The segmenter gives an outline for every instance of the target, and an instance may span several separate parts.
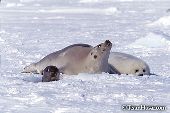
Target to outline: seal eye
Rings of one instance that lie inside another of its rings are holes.
[[[101,46],[101,44],[99,44],[98,47],[99,49]]]
[[[145,68],[144,70],[143,68],[143,72],[146,72]]]
[[[138,68],[137,70],[136,68],[135,73],[139,72]]]
[[[94,55],[95,60],[97,57],[97,55]]]
[[[90,54],[93,55],[93,52]]]

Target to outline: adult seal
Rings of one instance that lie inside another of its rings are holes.
[[[71,45],[63,49],[56,52],[52,53],[48,55],[38,62],[37,63],[33,63],[28,66],[25,67],[23,72],[28,72],[38,73],[42,74],[42,71],[48,66],[55,66],[59,69],[61,73],[71,75],[75,75],[81,73],[100,73],[104,72],[113,73],[113,74],[117,72],[108,64],[108,60],[112,44],[109,40],[106,40],[105,42],[93,47],[87,44],[77,44]]]
[[[128,74],[126,75],[131,74],[140,76],[147,75],[151,75],[149,66],[148,65],[146,62],[136,57],[125,53],[115,52],[111,52],[108,60],[109,64],[113,66],[115,68],[116,68],[117,71],[122,74]]]
[[[58,81],[60,78],[60,74],[59,69],[55,66],[48,66],[43,70],[42,75],[43,73],[42,82]]]

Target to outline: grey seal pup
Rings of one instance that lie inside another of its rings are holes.
[[[42,75],[43,73],[42,82],[58,81],[60,78],[60,74],[59,69],[55,66],[48,66],[43,70]]]

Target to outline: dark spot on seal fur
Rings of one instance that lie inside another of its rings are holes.
[[[135,73],[139,72],[138,68],[137,70],[136,68]]]

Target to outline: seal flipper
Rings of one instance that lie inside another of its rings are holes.
[[[33,73],[38,74],[38,72],[36,68],[36,64],[34,63],[30,64],[30,65],[25,67],[24,69],[25,70],[21,72],[23,73]]]
[[[159,75],[152,73],[148,74],[151,75],[159,76]]]
[[[64,66],[59,68],[59,72],[63,74],[66,74],[71,75],[69,74],[75,75],[79,73],[75,73],[74,69],[74,65],[73,67],[72,65],[68,63],[68,64]]]
[[[110,64],[109,65],[109,72],[107,73],[112,74],[116,74],[121,75],[121,74],[115,67]]]

